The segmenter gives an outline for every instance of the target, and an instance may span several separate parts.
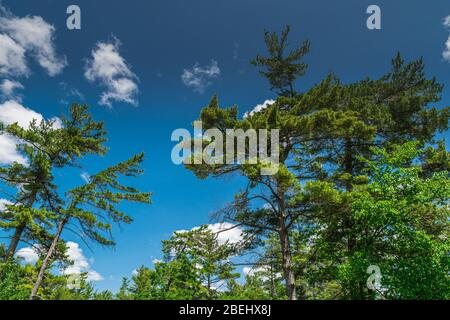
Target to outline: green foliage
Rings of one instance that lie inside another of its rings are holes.
[[[14,205],[8,206],[4,212],[0,212],[0,227],[7,232],[13,231],[13,235],[6,258],[12,258],[20,241],[25,240],[29,242],[45,242],[53,237],[48,231],[53,227],[57,214],[55,210],[61,203],[61,199],[57,192],[57,187],[53,182],[53,169],[75,165],[76,159],[87,154],[105,154],[106,148],[102,145],[106,140],[102,122],[95,122],[88,112],[88,107],[75,104],[70,107],[70,115],[61,119],[62,126],[56,124],[55,120],[43,120],[39,123],[34,119],[27,128],[22,128],[16,123],[7,126],[0,124],[0,134],[8,134],[14,137],[18,142],[17,149],[27,159],[25,164],[14,163],[6,167],[0,167],[0,181],[18,190],[17,194],[10,200]]]
[[[12,260],[5,263],[0,263],[0,300],[27,300],[31,291],[31,282],[30,278],[32,277],[33,273],[30,267],[25,268],[21,266],[17,262]]]
[[[239,248],[235,245],[228,243],[221,243],[218,238],[220,234],[212,232],[206,225],[189,231],[176,232],[169,240],[163,241],[163,251],[166,261],[176,261],[180,255],[184,258],[188,258],[190,262],[195,268],[197,274],[197,278],[206,288],[206,298],[210,299],[216,296],[218,288],[223,287],[227,280],[233,279],[239,277],[239,274],[234,273],[234,267],[230,260],[232,256],[238,253]]]
[[[116,165],[114,165],[92,176],[86,184],[68,191],[69,201],[66,209],[61,210],[62,217],[60,218],[64,221],[74,220],[80,227],[85,235],[91,240],[106,246],[113,246],[115,244],[111,236],[112,223],[124,223],[128,224],[132,222],[132,217],[117,209],[117,205],[125,201],[141,203],[151,203],[150,199],[151,193],[145,192],[141,192],[136,188],[124,185],[119,182],[119,177],[136,177],[144,173],[140,168],[144,158],[144,154],[142,153]]]
[[[252,64],[262,68],[260,72],[264,77],[268,79],[272,89],[276,89],[281,96],[295,96],[294,85],[294,81],[304,74],[307,68],[306,64],[302,62],[298,62],[303,56],[309,52],[310,45],[309,41],[304,41],[303,44],[290,51],[285,57],[285,52],[288,46],[288,37],[290,30],[290,26],[286,26],[279,37],[277,33],[265,31],[264,39],[269,56],[265,57],[258,55],[252,62]]]
[[[341,297],[354,299],[375,298],[402,299],[448,299],[450,285],[448,252],[450,247],[448,235],[450,213],[448,209],[448,200],[450,196],[450,182],[448,172],[444,171],[437,172],[430,176],[423,176],[423,168],[417,161],[421,152],[417,149],[418,143],[413,142],[398,146],[391,146],[391,150],[374,149],[374,160],[360,159],[367,164],[365,171],[369,181],[367,185],[358,186],[350,193],[334,189],[331,183],[311,183],[308,187],[310,200],[316,204],[318,209],[317,222],[323,225],[314,242],[315,251],[320,252],[319,260],[328,265],[328,272],[335,275],[339,281],[342,289]],[[330,220],[327,215],[323,220],[319,216],[333,209],[346,211],[353,222],[351,232],[346,232],[347,242],[351,239],[355,242],[350,252],[345,243],[337,242],[343,235],[340,219]],[[371,265],[377,265],[382,271],[382,291],[372,292],[366,288],[367,268]]]

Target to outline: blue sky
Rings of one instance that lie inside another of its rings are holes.
[[[117,247],[113,250],[92,246],[92,251],[69,232],[64,237],[79,244],[92,269],[101,274],[104,279],[96,283],[96,288],[117,290],[122,276],[127,276],[141,264],[151,265],[153,259],[160,257],[160,242],[176,230],[187,229],[210,222],[209,215],[230,201],[242,183],[237,177],[224,180],[199,180],[190,172],[172,163],[170,156],[174,144],[170,139],[172,131],[178,128],[189,128],[214,93],[218,94],[222,105],[237,104],[242,113],[274,97],[266,82],[248,62],[258,53],[264,53],[263,30],[281,30],[287,23],[292,26],[291,44],[307,39],[311,41],[311,52],[305,59],[309,66],[306,76],[298,82],[298,89],[307,88],[319,81],[331,71],[347,83],[369,76],[376,77],[388,71],[391,58],[400,50],[405,59],[424,57],[427,74],[436,76],[440,83],[450,84],[450,64],[442,57],[446,42],[450,35],[450,28],[444,28],[443,19],[450,14],[449,0],[419,1],[376,1],[354,0],[331,1],[269,0],[192,0],[145,1],[141,0],[79,0],[75,1],[55,0],[2,0],[1,4],[17,17],[38,16],[54,27],[53,46],[58,59],[65,56],[67,64],[57,75],[50,76],[48,70],[40,65],[38,59],[27,56],[29,75],[12,77],[23,86],[20,104],[49,118],[58,116],[68,108],[66,102],[79,101],[88,103],[96,119],[105,121],[109,136],[110,153],[104,158],[89,158],[83,161],[83,170],[58,171],[58,179],[66,189],[83,182],[79,174],[85,171],[90,173],[142,151],[146,151],[145,176],[137,181],[137,186],[154,194],[151,206],[134,205],[125,207],[135,218],[135,223],[115,232]],[[137,105],[111,99],[110,106],[99,104],[100,98],[105,91],[100,78],[86,80],[85,71],[98,42],[113,44],[118,40],[121,44],[116,49],[129,68],[127,78],[137,85],[139,93],[132,96]],[[220,71],[205,82],[210,85],[197,90],[182,83],[183,70],[191,70],[197,62],[197,70],[210,71],[215,62]],[[382,29],[371,31],[366,28],[366,8],[373,3],[379,5],[382,13]],[[66,8],[71,4],[79,4],[82,14],[82,30],[66,29]],[[443,99],[439,106],[450,100],[448,90],[444,89]],[[10,77],[0,74],[0,81]]]

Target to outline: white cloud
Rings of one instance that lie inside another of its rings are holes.
[[[62,95],[62,99],[59,101],[63,104],[68,104],[72,102],[74,98],[75,99],[79,101],[85,100],[84,96],[79,90],[74,87],[63,81],[59,83],[59,86],[61,90]]]
[[[136,81],[137,77],[131,70],[126,61],[119,53],[120,42],[117,38],[114,41],[109,43],[100,41],[92,51],[92,59],[87,61],[85,73],[85,77],[91,82],[99,81],[102,86],[106,87],[106,91],[102,93],[100,102],[98,103],[111,107],[112,101],[117,101],[127,103],[134,105],[138,104],[136,96],[139,91]]]
[[[445,48],[442,54],[444,59],[449,62],[450,62],[450,36],[449,36],[445,44]],[[444,26],[450,29],[450,15],[445,18],[444,17],[443,24]]]
[[[20,101],[20,97],[15,94],[15,90],[24,88],[22,84],[16,81],[5,79],[0,85],[0,92],[3,97],[9,100],[12,99],[18,101]]]
[[[450,62],[450,35],[445,44],[445,48],[443,52],[443,57],[446,61]]]
[[[27,75],[29,72],[26,62],[25,55],[25,49],[18,44],[12,39],[8,35],[0,34],[0,75],[7,76],[20,76]]]
[[[271,105],[275,103],[275,101],[273,100],[266,100],[261,104],[259,104],[254,107],[250,112],[246,112],[243,117],[244,119],[250,116],[251,116],[256,113],[260,112],[265,109],[269,107]]]
[[[54,76],[62,72],[67,63],[65,57],[59,57],[56,53],[54,42],[55,28],[39,16],[16,17],[4,8],[0,6],[0,31],[4,32],[3,37],[3,41],[8,44],[10,49],[15,47],[6,37],[14,40],[15,45],[19,45],[21,49],[14,48],[19,54],[12,67],[17,67],[16,72],[21,73],[27,73],[26,65],[23,57],[25,53],[30,55],[37,61],[39,65],[45,69],[50,76]]]
[[[27,162],[25,158],[17,151],[16,144],[17,144],[16,140],[11,137],[8,135],[4,134],[0,134],[0,165],[5,165],[10,164],[16,162],[20,164],[26,164]]]
[[[6,209],[6,205],[12,205],[13,203],[5,199],[1,199],[0,197],[0,212],[4,211]]]
[[[181,78],[183,83],[188,87],[192,88],[194,92],[204,93],[206,88],[212,84],[212,80],[218,78],[221,72],[217,61],[211,59],[211,64],[208,66],[200,66],[197,62],[193,67],[189,69],[184,69]]]
[[[450,15],[448,16],[445,18],[444,17],[443,24],[443,25],[450,28]]]
[[[38,123],[44,119],[42,115],[20,104],[16,101],[10,100],[0,104],[0,122],[6,125],[9,125],[15,123],[24,128],[29,128],[30,123],[35,119]],[[19,142],[14,138],[7,134],[0,134],[0,164],[9,164],[13,162],[17,162],[22,164],[26,164],[26,159],[17,151],[16,144]],[[62,121],[58,118],[53,118],[54,123],[53,128],[57,129],[62,127]]]
[[[84,172],[80,174],[80,176],[85,183],[89,183],[90,181],[90,177],[89,173],[85,172]]]
[[[43,116],[40,114],[28,108],[27,108],[15,101],[9,100],[0,105],[0,121],[7,125],[15,123],[24,128],[28,128],[30,124],[35,119],[38,123],[43,120]]]
[[[31,247],[27,247],[21,249],[16,252],[16,257],[22,258],[26,264],[34,264],[39,260],[39,256],[36,249]]]
[[[207,228],[217,235],[217,239],[220,244],[224,244],[228,242],[230,244],[235,244],[243,241],[244,237],[242,229],[231,223],[223,222],[224,223],[207,224]],[[189,230],[178,230],[174,233],[183,233]],[[199,227],[195,227],[190,230],[195,230],[199,229]]]
[[[78,243],[72,242],[70,241],[66,243],[67,249],[67,253],[68,259],[74,263],[65,269],[61,272],[66,275],[75,275],[83,273],[87,273],[87,281],[98,281],[103,280],[103,277],[96,271],[92,269],[89,260],[84,256],[83,252]]]
[[[237,61],[236,60],[238,59],[238,55],[239,47],[240,47],[239,43],[235,42],[233,45],[233,60]]]
[[[218,236],[218,243],[223,244],[227,242],[231,244],[235,244],[240,242],[243,241],[243,234],[242,229],[231,223],[223,222],[225,223],[220,223],[212,224],[208,225],[208,227],[212,232],[217,234]]]
[[[83,273],[87,273],[87,281],[98,281],[103,280],[103,277],[96,271],[91,268],[92,260],[88,260],[84,255],[83,252],[78,243],[72,242],[70,241],[66,243],[67,249],[66,253],[69,260],[74,263],[61,271],[62,274],[67,275],[77,275]],[[37,248],[31,247],[27,247],[21,249],[17,251],[16,256],[24,259],[25,263],[30,264],[34,264],[38,261],[39,257]]]

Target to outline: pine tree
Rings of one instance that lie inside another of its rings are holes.
[[[280,36],[274,32],[265,31],[264,39],[269,56],[265,57],[259,55],[254,59],[252,60],[252,64],[262,68],[260,72],[264,77],[268,79],[272,90],[277,90],[277,93],[282,96],[295,96],[296,92],[294,87],[294,83],[297,79],[305,74],[307,67],[305,63],[300,61],[303,56],[309,52],[310,45],[309,41],[305,41],[299,46],[292,50],[285,56],[286,50],[289,45],[288,38],[291,28],[287,25]]]
[[[56,187],[53,183],[53,169],[76,164],[76,158],[88,154],[103,154],[106,150],[102,143],[105,141],[103,123],[94,121],[88,111],[88,107],[75,104],[70,107],[70,117],[63,117],[61,121],[61,127],[55,126],[55,120],[42,120],[40,124],[33,120],[27,129],[20,127],[17,123],[8,126],[0,125],[0,133],[11,135],[18,140],[18,149],[25,157],[28,162],[24,164],[14,163],[7,167],[0,168],[0,180],[10,186],[18,188],[19,191],[12,201],[13,205],[7,206],[8,210],[0,213],[0,227],[7,231],[12,230],[13,234],[5,260],[13,257],[19,243],[24,236],[26,241],[35,240],[39,242],[48,240],[49,236],[46,231],[51,226],[54,219],[53,209],[61,203],[56,191]]]
[[[201,226],[189,231],[175,232],[169,240],[163,241],[163,251],[166,261],[171,261],[177,259],[180,253],[187,257],[195,268],[199,280],[206,288],[206,299],[213,299],[217,294],[217,290],[221,287],[225,287],[226,282],[240,276],[234,272],[234,266],[230,260],[231,257],[239,252],[239,245],[235,244],[230,244],[229,242],[221,243],[218,239],[219,235],[213,232],[206,226]]]
[[[49,266],[61,237],[64,230],[68,223],[72,223],[80,228],[86,238],[104,246],[114,246],[115,244],[111,233],[112,227],[112,223],[124,223],[128,224],[132,222],[132,217],[117,209],[117,205],[124,201],[143,203],[150,203],[150,193],[144,193],[133,187],[124,185],[119,182],[119,177],[136,177],[144,172],[139,168],[143,160],[144,154],[139,154],[125,161],[110,167],[92,176],[89,182],[68,192],[68,198],[57,208],[58,220],[57,229],[54,237],[40,268],[37,279],[33,287],[30,298],[33,299],[37,297],[38,291],[43,281],[45,273]]]

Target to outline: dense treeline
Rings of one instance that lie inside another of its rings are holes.
[[[118,293],[98,292],[84,279],[76,289],[67,288],[66,277],[51,273],[51,265],[66,263],[64,240],[61,236],[68,223],[75,223],[90,240],[108,246],[115,245],[110,235],[111,223],[129,223],[133,220],[114,205],[123,200],[148,203],[150,194],[119,184],[118,175],[133,176],[140,174],[141,154],[92,176],[89,182],[62,195],[53,183],[53,169],[76,165],[77,159],[87,154],[105,154],[103,124],[92,120],[85,107],[73,106],[69,118],[63,118],[63,127],[55,129],[51,122],[33,123],[28,130],[15,125],[5,126],[0,129],[22,141],[19,146],[28,159],[28,166],[16,164],[0,169],[0,180],[20,191],[0,214],[0,227],[11,235],[10,243],[0,253],[4,262],[0,265],[0,299],[137,299],[450,299],[450,210],[450,155],[440,134],[448,130],[449,108],[438,109],[430,105],[439,101],[444,86],[425,76],[423,59],[405,63],[399,54],[392,61],[392,69],[378,79],[366,79],[350,84],[343,83],[333,74],[313,87],[299,92],[295,87],[296,80],[307,72],[307,65],[301,60],[311,47],[308,41],[288,51],[289,27],[280,34],[265,32],[268,56],[258,55],[252,62],[268,80],[277,97],[276,102],[264,109],[239,117],[237,107],[221,108],[215,95],[199,115],[204,129],[217,128],[225,134],[227,129],[280,129],[280,170],[273,176],[260,175],[264,163],[214,164],[186,165],[198,178],[219,177],[231,174],[240,174],[249,183],[215,218],[244,230],[243,242],[220,242],[217,234],[206,226],[175,233],[163,243],[163,259],[152,268],[142,266],[129,278],[125,278]],[[35,266],[22,264],[14,257],[19,241],[31,243],[39,250],[41,258]],[[241,279],[240,266],[237,257],[252,257],[245,279]],[[372,267],[380,271],[381,278],[373,280],[367,272]]]

